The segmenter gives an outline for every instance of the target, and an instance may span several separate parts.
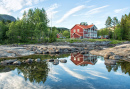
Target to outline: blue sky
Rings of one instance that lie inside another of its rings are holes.
[[[130,0],[0,0],[0,14],[8,14],[14,16],[15,18],[20,17],[18,18],[22,18],[22,15],[25,9],[27,12],[29,8],[43,8],[46,10],[48,17],[49,18],[51,22],[51,16],[52,18],[52,26],[63,27],[69,28],[69,29],[73,27],[75,24],[79,24],[81,22],[87,22],[88,24],[92,24],[92,23],[96,25],[98,29],[105,27],[105,22],[108,16],[115,17],[117,17],[120,21],[120,19],[122,15],[130,13],[130,4],[129,6]],[[50,24],[51,23],[47,24],[50,25]]]

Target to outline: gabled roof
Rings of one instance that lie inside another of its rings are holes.
[[[85,25],[75,24],[78,26],[84,29],[87,29],[93,27],[95,25]]]

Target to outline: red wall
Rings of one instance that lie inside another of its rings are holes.
[[[77,33],[81,35],[82,37],[83,35],[83,29],[80,27],[76,25],[71,29],[70,33],[71,31],[70,36],[72,38],[77,38],[81,37],[76,35],[74,37],[73,35],[75,29],[76,32],[74,33]],[[77,29],[80,29],[78,33]]]
[[[84,59],[82,58],[85,57],[81,54],[77,53],[76,55],[71,54],[71,61],[76,65],[77,65],[82,62],[83,62]],[[80,60],[81,61],[78,61],[78,57]],[[75,57],[76,60],[74,60]]]
[[[60,36],[61,35],[57,34],[57,38],[60,38]]]

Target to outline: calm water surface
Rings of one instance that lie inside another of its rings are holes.
[[[53,63],[49,62],[51,63],[45,62],[41,63],[23,64],[19,66],[9,66],[3,67],[5,66],[0,66],[0,89],[105,89],[130,89],[130,75],[129,77],[130,71],[130,63],[128,62],[117,62],[117,64],[115,65],[106,65],[105,66],[103,57],[86,54],[84,55],[76,53],[75,54],[71,54],[63,56],[57,56],[53,58],[59,58],[59,60],[63,59],[67,59],[67,63],[60,63],[57,65],[53,65]],[[48,55],[47,57],[43,56],[42,57],[40,56],[41,59],[49,59]],[[50,56],[51,59],[53,57],[51,56]]]

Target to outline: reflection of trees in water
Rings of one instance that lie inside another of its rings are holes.
[[[106,67],[109,73],[110,72],[111,72],[112,69],[115,73],[118,69],[118,65],[106,65]]]
[[[17,67],[17,70],[18,74],[22,73],[24,77],[24,78],[27,82],[28,79],[30,82],[34,82],[38,83],[43,82],[44,83],[46,81],[49,69],[48,66],[49,65],[45,62],[38,63],[34,62],[30,64],[22,64],[19,66],[12,65],[6,66],[0,66],[0,72],[8,72],[12,70],[15,70]]]
[[[111,72],[112,69],[115,73],[118,69],[119,68],[121,68],[122,72],[126,74],[128,73],[130,77],[130,62],[124,62],[126,61],[122,62],[117,62],[117,64],[115,65],[106,65],[106,69],[107,67],[108,72]]]
[[[119,64],[123,73],[127,74],[128,73],[130,77],[130,62],[120,62]]]
[[[19,66],[11,65],[4,66],[0,65],[0,72],[8,72],[12,70],[15,70],[17,67],[17,70],[18,74],[22,73],[25,79],[25,80],[29,80],[30,82],[34,82],[38,83],[43,82],[43,84],[46,80],[48,75],[49,68],[48,70],[48,64],[44,61],[43,63],[43,61],[40,63],[34,62],[30,64],[23,63]],[[20,61],[27,60],[28,58],[37,59],[35,58],[40,58],[42,60],[47,59],[49,59],[54,58],[52,59],[67,57],[71,54],[62,54],[60,55],[33,55],[22,57],[16,58]],[[0,59],[1,60],[2,60],[4,59]],[[8,58],[7,59],[8,61]]]
[[[43,84],[46,80],[48,74],[49,68],[48,70],[48,66],[46,62],[41,62],[43,63],[35,63],[27,64],[23,64],[16,69],[18,69],[18,73],[23,73],[23,75],[26,81],[28,78],[30,82],[35,82],[40,83],[42,80]]]

